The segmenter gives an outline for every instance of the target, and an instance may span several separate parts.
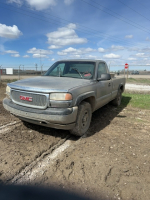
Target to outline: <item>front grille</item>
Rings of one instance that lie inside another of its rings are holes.
[[[46,108],[47,104],[47,98],[46,96],[42,94],[30,93],[20,91],[12,90],[11,91],[11,96],[14,103],[25,106],[35,108]],[[29,97],[33,98],[32,99],[32,101],[21,100],[20,97],[20,96]]]

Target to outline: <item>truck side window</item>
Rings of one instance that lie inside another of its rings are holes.
[[[100,75],[103,74],[107,74],[108,73],[107,70],[105,63],[101,63],[103,62],[99,63],[98,68],[98,77],[102,76]]]

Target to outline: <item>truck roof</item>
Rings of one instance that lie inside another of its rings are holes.
[[[58,60],[58,62],[61,61],[66,61],[64,62],[69,61],[80,61],[83,62],[81,61],[86,62],[97,62],[101,61],[106,62],[104,60],[96,59],[61,59],[63,60]]]

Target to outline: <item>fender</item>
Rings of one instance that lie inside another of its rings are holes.
[[[79,95],[77,98],[75,102],[75,106],[78,106],[81,102],[82,101],[87,98],[90,97],[95,97],[95,92],[96,91],[93,91],[85,93]],[[95,99],[96,99],[97,98],[95,98]]]

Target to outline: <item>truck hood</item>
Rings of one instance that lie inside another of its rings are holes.
[[[84,79],[80,79],[64,77],[54,77],[46,76],[42,76],[40,77],[30,78],[21,80],[11,83],[8,84],[8,86],[14,89],[31,91],[38,92],[48,93],[56,91],[56,92],[60,92],[61,91],[66,92],[73,88],[84,85],[90,84],[91,80]]]

